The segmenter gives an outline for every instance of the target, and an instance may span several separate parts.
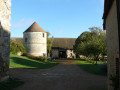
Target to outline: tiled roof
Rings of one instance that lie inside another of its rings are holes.
[[[45,32],[35,21],[25,32]]]

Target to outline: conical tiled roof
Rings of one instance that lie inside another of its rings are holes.
[[[23,32],[46,32],[35,22],[25,31]]]

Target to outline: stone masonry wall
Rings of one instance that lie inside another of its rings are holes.
[[[27,53],[35,56],[47,56],[47,35],[48,34],[44,33],[44,38],[43,36],[43,32],[24,32],[23,43],[27,51]]]
[[[115,76],[116,76],[116,59],[119,58],[119,43],[118,34],[118,30],[117,15],[116,4],[116,0],[114,0],[114,2],[108,15],[106,21],[106,25],[107,39],[108,54],[108,90],[114,90],[114,88],[110,85],[112,82],[109,78],[112,76],[110,75]]]
[[[9,61],[10,47],[10,43],[9,45],[10,41],[10,31],[11,27],[10,29],[11,25],[10,23],[11,15],[11,0],[0,0],[0,81],[6,80],[8,77],[9,65]]]
[[[76,58],[76,56],[73,50],[67,50],[67,58]]]
[[[62,50],[62,51],[65,51],[66,51],[67,58],[76,58],[76,56],[74,52],[72,51],[74,50],[68,50],[70,49],[66,50]],[[60,52],[61,50],[58,49],[52,49],[52,58],[59,58],[59,50]]]

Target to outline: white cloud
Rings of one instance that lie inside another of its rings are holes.
[[[12,30],[23,28],[32,24],[34,21],[33,19],[22,19],[17,22],[16,23],[12,22],[12,27],[11,25]]]

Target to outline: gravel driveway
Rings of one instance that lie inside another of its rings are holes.
[[[25,82],[24,84],[14,89],[15,90],[96,90],[91,88],[93,87],[101,87],[106,88],[107,86],[107,77],[105,76],[94,75],[86,72],[80,69],[74,62],[75,61],[65,60],[60,60],[61,63],[58,65],[52,68],[48,69],[19,69],[11,68],[10,71],[10,76],[21,79],[21,80]]]

